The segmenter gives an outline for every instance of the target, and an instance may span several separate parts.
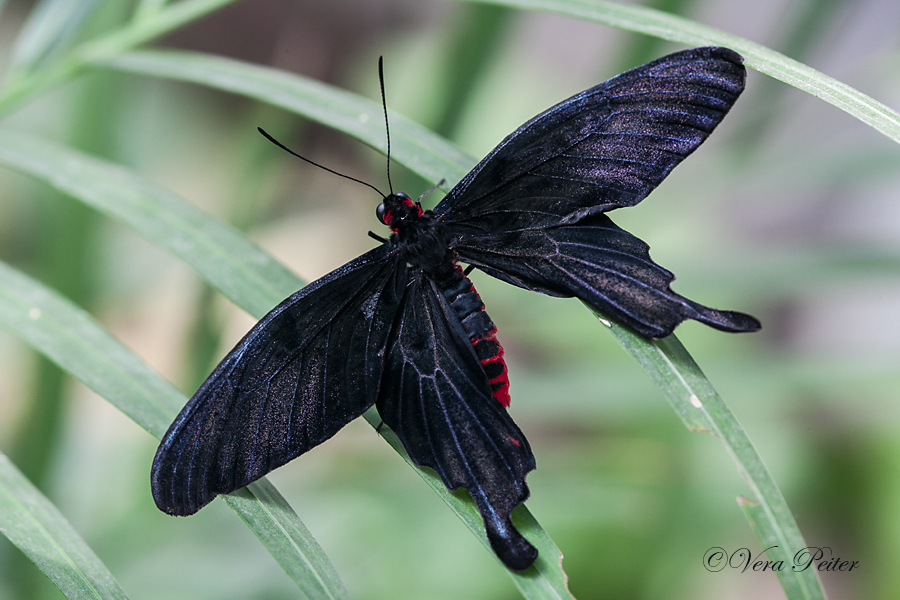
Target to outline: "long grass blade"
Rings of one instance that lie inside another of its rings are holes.
[[[572,595],[568,591],[566,574],[562,568],[562,554],[559,548],[543,530],[523,504],[514,511],[513,520],[516,526],[540,552],[534,565],[523,573],[508,572],[514,583],[524,597],[529,600],[548,599],[571,599]],[[432,470],[421,469],[412,462],[399,439],[381,420],[374,408],[363,415],[366,419],[392,447],[447,504],[450,508],[488,550],[493,555],[492,550],[485,534],[482,518],[468,494],[461,490],[453,493],[448,493],[440,477]]]
[[[42,0],[32,8],[28,18],[20,30],[12,49],[9,67],[9,78],[13,81],[36,66],[53,52],[59,50],[71,39],[90,12],[98,0]]]
[[[382,153],[386,153],[386,138],[381,104],[346,91],[302,76],[280,70],[216,56],[190,52],[149,50],[132,52],[95,61],[94,65],[140,74],[194,83],[249,97],[290,111],[348,134]],[[401,115],[391,112],[390,117],[392,145],[392,156],[408,168],[430,181],[445,180],[454,184],[466,174],[472,159],[456,146]]]
[[[255,315],[265,314],[279,301],[300,287],[300,281],[279,263],[271,260],[251,241],[234,229],[215,220],[167,190],[122,168],[26,134],[0,130],[0,163],[45,181],[58,190],[77,198],[103,213],[124,222],[140,234],[182,259],[200,272],[214,286]]]
[[[139,22],[151,18],[164,8],[167,3],[167,0],[141,0],[135,10],[133,18],[134,22]]]
[[[900,114],[880,102],[837,80],[771,49],[746,39],[685,18],[633,4],[618,4],[601,0],[464,0],[557,14],[645,34],[691,46],[715,45],[728,47],[742,54],[747,66],[822,99],[872,127],[896,142],[900,143]]]
[[[0,114],[5,114],[33,95],[60,84],[78,75],[87,63],[105,57],[113,56],[157,38],[197,20],[237,0],[183,0],[155,11],[148,17],[132,21],[127,25],[77,47],[47,68],[38,70],[26,77],[18,77],[7,86],[0,95]]]
[[[0,262],[0,325],[17,335],[118,408],[158,439],[163,435],[177,412],[187,399],[109,334],[88,314],[51,290],[8,266]],[[308,598],[335,600],[349,597],[339,577],[324,552],[288,504],[272,485],[263,479],[238,493],[223,498],[250,527]],[[40,556],[32,559],[39,563],[57,560],[53,554],[39,548]]]
[[[782,561],[786,568],[776,572],[789,599],[824,600],[825,596],[815,571],[811,569],[795,570],[793,560],[795,555],[807,546],[781,492],[747,435],[730,410],[684,347],[674,335],[658,340],[648,340],[625,328],[600,317],[623,347],[634,357],[662,390],[673,409],[691,431],[710,432],[720,439],[736,463],[740,473],[752,490],[754,497],[750,503],[739,499],[753,526],[754,530],[772,562]]]
[[[66,597],[72,600],[125,600],[127,596],[106,567],[53,504],[14,466],[6,455],[0,453],[0,531],[18,548],[35,563]]]

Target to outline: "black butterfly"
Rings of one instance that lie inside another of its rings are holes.
[[[492,548],[507,567],[521,572],[533,563],[538,552],[513,526],[510,515],[530,495],[524,478],[536,465],[526,438],[507,413],[509,402],[507,370],[493,324],[459,261],[519,287],[561,297],[576,297],[647,338],[665,337],[681,322],[690,318],[724,331],[741,332],[758,330],[761,324],[749,315],[704,307],[668,289],[675,276],[650,260],[647,244],[613,224],[606,212],[640,203],[680,161],[697,148],[723,118],[744,88],[745,74],[741,56],[730,50],[712,47],[681,51],[627,72],[560,103],[521,126],[485,158],[431,211],[424,211],[404,193],[391,193],[377,208],[377,217],[393,231],[388,241],[291,295],[261,320],[224,359],[179,414],[160,444],[151,472],[152,493],[159,509],[174,515],[191,515],[218,495],[239,489],[323,442],[374,404],[416,464],[433,468],[449,489],[465,488],[480,510]]]

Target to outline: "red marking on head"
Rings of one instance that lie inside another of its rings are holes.
[[[402,221],[402,218],[397,218],[395,223],[395,218],[394,211],[390,209],[387,209],[384,215],[384,223],[387,224],[393,233],[397,233],[399,225]],[[415,208],[417,218],[423,216],[424,210],[415,202],[408,198],[404,198],[401,203],[401,206],[407,209]],[[403,215],[403,210],[399,212]]]

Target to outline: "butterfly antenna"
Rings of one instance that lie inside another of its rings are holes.
[[[421,201],[427,196],[445,184],[445,179],[442,178],[437,184],[419,196],[416,202],[417,205],[421,205]]]
[[[298,158],[310,164],[326,171],[344,178],[364,185],[376,191],[382,198],[386,197],[380,190],[371,184],[361,180],[338,172],[315,162],[297,153],[284,145],[260,127],[257,127],[258,131],[271,142],[285,151]]]
[[[383,56],[380,56],[378,63],[379,78],[385,121],[387,145],[387,177],[391,194],[393,194],[392,184],[390,174],[390,166],[391,162],[390,157],[391,153],[390,148],[390,133],[389,128],[387,107],[386,102],[383,66]]]

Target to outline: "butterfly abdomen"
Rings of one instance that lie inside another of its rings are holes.
[[[485,309],[484,304],[471,282],[463,273],[460,267],[456,266],[449,275],[438,281],[438,286],[459,319],[489,380],[493,396],[506,407],[510,406],[509,383],[507,367],[503,358],[504,350],[496,337],[497,329]]]

